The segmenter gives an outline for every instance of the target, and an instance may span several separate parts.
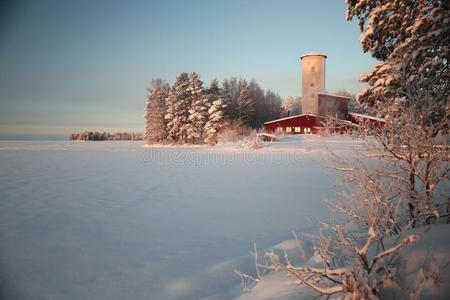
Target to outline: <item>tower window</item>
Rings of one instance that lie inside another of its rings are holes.
[[[310,83],[310,87],[313,87],[314,85],[314,83]]]
[[[311,72],[315,72],[315,66],[312,66],[311,68]]]

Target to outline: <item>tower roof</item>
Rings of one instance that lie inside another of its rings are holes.
[[[301,56],[300,58],[302,59],[307,56],[324,56],[322,57],[326,58],[328,57],[324,54],[322,54],[318,52],[310,52],[306,53],[302,55]]]

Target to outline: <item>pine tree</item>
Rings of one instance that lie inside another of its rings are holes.
[[[188,133],[187,135],[189,112],[189,107],[191,103],[190,81],[188,73],[182,73],[177,77],[176,81],[170,90],[167,100],[167,112],[165,116],[167,123],[168,133],[170,137],[174,142],[183,143],[187,142]]]
[[[191,80],[189,90],[191,94],[191,105],[189,109],[189,121],[186,125],[187,138],[189,142],[194,143],[196,138],[202,138],[203,131],[208,115],[208,108],[209,108],[207,95],[206,96],[202,86],[203,84],[199,77],[199,75],[195,73],[191,73]]]
[[[248,85],[247,90],[248,88],[248,93],[254,104],[255,108],[255,117],[250,124],[252,128],[257,128],[261,126],[264,122],[268,109],[264,92],[255,80],[253,78]]]
[[[239,96],[237,100],[238,108],[238,117],[241,122],[246,125],[250,126],[254,123],[256,114],[255,104],[252,98],[250,97],[247,84],[243,83],[241,86]]]
[[[230,120],[229,111],[228,106],[230,105],[225,100],[223,97],[223,90],[220,88],[219,83],[215,78],[210,84],[206,91],[205,91],[207,96],[208,102],[209,107],[211,107],[214,101],[218,100],[220,99],[225,108],[223,111],[225,120]],[[209,112],[208,114],[208,119],[209,117]]]
[[[218,134],[223,127],[225,126],[226,122],[226,116],[225,114],[226,110],[226,106],[222,98],[218,98],[212,102],[210,109],[208,110],[209,118],[205,126],[205,142],[208,144],[213,145],[218,142]]]
[[[226,102],[223,96],[221,88],[219,87],[219,83],[217,79],[213,79],[215,80],[212,80],[209,86],[205,91],[206,95],[207,95],[208,103],[211,105],[214,100],[218,100],[217,99],[222,97],[223,100],[226,105]]]
[[[435,99],[441,109],[437,109],[431,119],[438,120],[444,115],[443,108],[447,99],[450,82],[449,61],[450,29],[450,1],[434,0],[373,1],[361,0],[347,0],[347,20],[358,19],[361,33],[360,40],[364,51],[369,52],[376,58],[382,61],[374,70],[362,76],[361,81],[369,83],[370,87],[358,93],[357,100],[371,107],[381,109],[399,102],[420,105],[417,101],[427,95],[415,95],[410,92],[420,85],[422,91],[427,90]]]
[[[146,126],[144,134],[144,139],[147,144],[156,143],[163,141],[167,138],[167,125],[164,117],[166,112],[166,99],[168,94],[169,86],[161,80],[157,79],[152,81],[152,88],[148,89],[148,93],[146,105]]]
[[[224,101],[224,102],[227,106],[227,115],[228,115],[230,119],[235,119],[237,116],[236,108],[233,104],[233,95],[231,86],[228,79],[225,79],[222,84],[222,97]]]

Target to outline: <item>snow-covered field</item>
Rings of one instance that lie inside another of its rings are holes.
[[[358,142],[326,140],[311,136],[288,138],[258,150],[244,149],[237,145],[220,145],[214,148],[143,148],[141,142],[72,142],[68,141],[34,142],[0,141],[0,293],[10,299],[232,299],[241,295],[240,280],[233,271],[253,272],[252,259],[248,253],[255,241],[261,252],[291,237],[291,231],[309,231],[314,225],[314,220],[327,218],[328,211],[320,200],[325,197],[332,197],[334,176],[324,166],[328,146],[339,151],[347,151],[359,146]]]

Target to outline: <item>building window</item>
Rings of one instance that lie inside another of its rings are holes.
[[[301,127],[295,127],[294,130],[296,133],[300,133],[301,131]]]
[[[282,133],[283,131],[283,127],[277,127],[276,130],[278,133]]]
[[[290,127],[286,127],[286,131],[287,133],[291,133],[292,132],[292,128]]]
[[[310,128],[305,127],[304,129],[304,133],[310,133],[311,132]]]
[[[315,66],[312,66],[311,68],[311,72],[315,72]]]
[[[314,83],[310,83],[310,87],[313,87],[314,85]]]

